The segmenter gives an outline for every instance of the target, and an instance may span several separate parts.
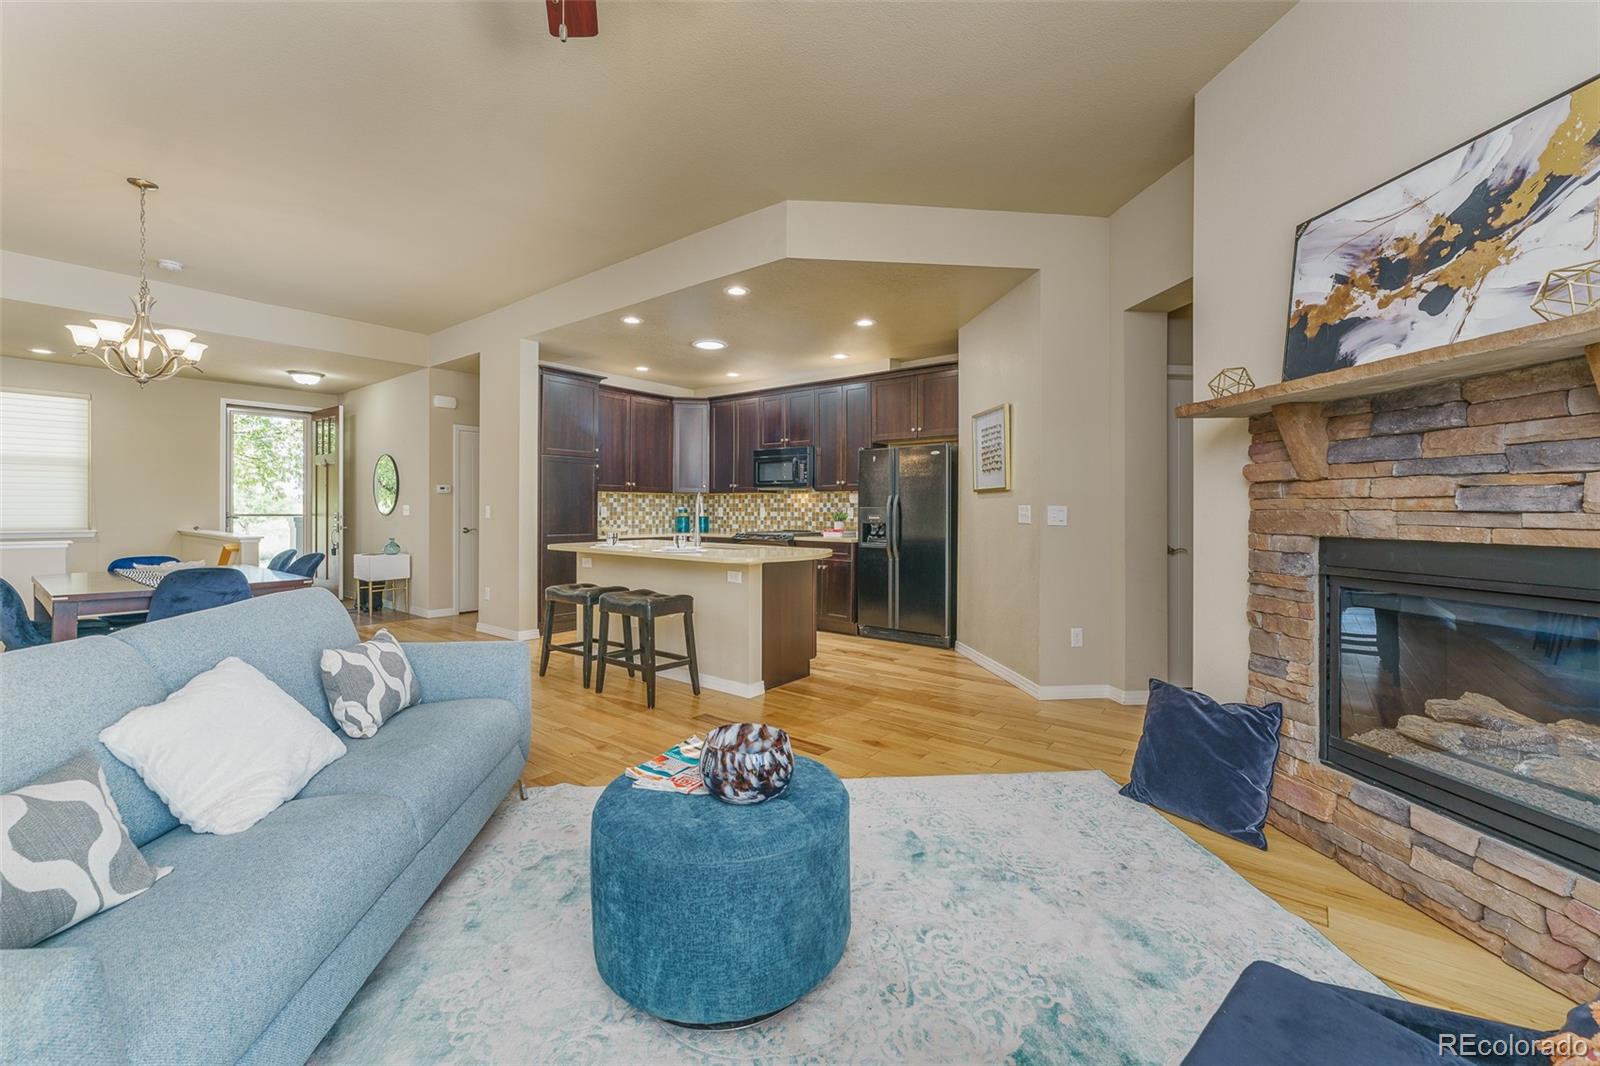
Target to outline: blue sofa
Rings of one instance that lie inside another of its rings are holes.
[[[323,648],[352,646],[358,638],[344,607],[325,589],[281,593],[101,636],[0,654],[0,792],[17,788],[87,747],[96,750],[132,838],[151,862],[174,870],[146,893],[25,950],[0,952],[0,1062],[302,1063],[521,775],[530,744],[530,658],[525,644],[496,642],[407,644],[425,700],[394,717],[370,740],[342,738],[349,752],[312,779],[302,793],[242,834],[198,835],[179,825],[161,800],[95,739],[100,730],[137,706],[155,703],[228,655],[251,662],[333,730],[317,666]]]

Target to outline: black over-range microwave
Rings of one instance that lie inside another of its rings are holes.
[[[754,454],[754,486],[761,490],[808,489],[813,488],[813,449],[809,447],[786,447],[756,450]]]

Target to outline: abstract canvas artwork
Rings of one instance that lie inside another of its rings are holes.
[[[1599,76],[1298,227],[1283,377],[1292,379],[1392,357],[1542,322],[1532,306],[1548,273],[1600,257],[1600,80]]]

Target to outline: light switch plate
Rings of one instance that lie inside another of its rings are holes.
[[[1050,505],[1047,509],[1047,524],[1051,526],[1064,526],[1068,525],[1067,508],[1065,505]]]
[[[483,504],[483,515],[484,519],[489,519],[492,517],[491,506],[487,504]]]
[[[1022,504],[1017,506],[1017,520],[1019,524],[1031,524],[1031,505]]]
[[[411,512],[411,506],[408,504],[404,504],[402,507],[402,516],[410,516]]]
[[[1071,646],[1075,648],[1081,648],[1084,644],[1084,630],[1080,627],[1073,627],[1070,632],[1070,638]]]
[[[583,555],[580,559],[580,568],[592,568],[592,558]]]
[[[742,572],[738,570],[730,570],[726,572],[727,574],[727,582],[735,584],[742,584]]]

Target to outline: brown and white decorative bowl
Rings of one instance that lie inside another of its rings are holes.
[[[794,760],[790,739],[783,729],[758,723],[736,723],[719,726],[708,733],[701,758],[701,773],[706,787],[713,796],[728,803],[742,805],[761,803],[780,794],[788,785],[793,774]]]

